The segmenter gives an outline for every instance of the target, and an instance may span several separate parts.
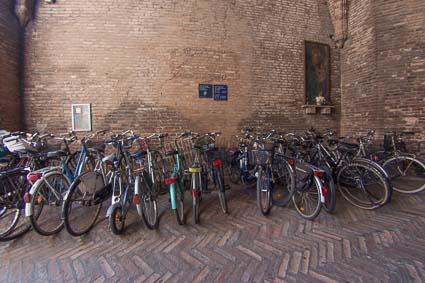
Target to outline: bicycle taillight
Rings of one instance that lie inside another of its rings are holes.
[[[329,190],[327,187],[323,186],[322,189],[322,193],[325,198],[328,196]]]
[[[35,173],[37,174],[32,174],[27,177],[28,181],[32,182],[36,182],[37,180],[41,179],[42,175],[41,173]]]

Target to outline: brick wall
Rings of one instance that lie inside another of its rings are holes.
[[[341,54],[342,90],[342,102],[341,129],[343,133],[361,132],[371,128],[377,129],[379,135],[388,130],[413,130],[417,132],[413,140],[425,140],[425,28],[425,2],[413,0],[400,1],[368,0],[350,1],[349,12],[349,39]],[[425,151],[424,144],[421,148]]]
[[[326,1],[309,0],[303,1],[240,0],[196,1],[157,0],[137,1],[133,0],[113,1],[61,0],[51,6],[39,0],[36,20],[29,24],[26,33],[25,109],[27,113],[24,124],[30,129],[62,131],[71,129],[71,103],[92,103],[93,129],[110,128],[114,129],[131,128],[141,131],[169,131],[187,129],[198,131],[221,130],[230,136],[246,125],[273,128],[301,129],[312,126],[337,128],[339,123],[340,104],[339,51],[334,49],[329,35],[333,33],[333,27]],[[318,115],[306,115],[301,107],[304,103],[304,40],[316,41],[332,45],[332,77],[331,100],[338,108],[332,116]],[[229,101],[221,102],[198,98],[198,83],[227,84],[229,89]]]
[[[19,62],[20,38],[19,33],[20,31],[18,23],[12,13],[13,9],[12,1],[4,0],[0,2],[0,129],[16,130],[20,129],[20,119],[22,114],[20,110],[19,79]]]

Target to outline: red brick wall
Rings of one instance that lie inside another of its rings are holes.
[[[20,46],[19,42],[20,38],[19,33],[19,25],[12,13],[13,10],[12,1],[4,0],[0,2],[0,129],[16,130],[20,129],[20,120],[22,113],[20,109],[19,80],[19,52]]]
[[[389,130],[415,130],[417,134],[414,140],[425,140],[425,11],[425,1],[408,0],[404,1],[364,0],[360,1],[350,1],[349,12],[349,39],[341,54],[342,90],[342,102],[341,129],[343,133],[359,132],[372,128],[377,129],[379,134]]]
[[[302,129],[309,126],[338,128],[340,107],[333,116],[306,115],[301,107],[304,103],[304,39],[330,44],[332,48],[332,84],[331,97],[335,105],[340,105],[339,50],[334,50],[329,35],[334,32],[326,1],[309,0],[303,1],[260,1],[256,0],[180,1],[158,0],[136,1],[132,0],[114,1],[61,0],[50,6],[39,0],[36,20],[30,23],[26,32],[25,94],[26,126],[31,129],[61,131],[71,129],[71,113],[70,108],[72,103],[92,103],[94,129],[107,128],[119,129],[130,128],[142,131],[193,129],[197,131],[222,130],[229,136],[245,125],[295,129]],[[226,102],[217,102],[198,98],[198,83],[228,84],[230,99]]]

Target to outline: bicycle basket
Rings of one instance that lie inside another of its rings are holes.
[[[93,148],[100,151],[104,151],[105,149],[106,145],[103,141],[90,140],[85,143],[87,144],[85,144],[87,148]]]
[[[212,148],[215,148],[214,140],[211,137],[207,136],[202,136],[198,138],[193,142],[193,146],[201,147],[205,150]]]
[[[11,152],[16,152],[37,151],[37,149],[32,146],[30,142],[26,141],[25,139],[14,136],[13,137],[5,138],[3,141],[4,146]]]
[[[260,165],[268,164],[272,163],[272,158],[273,156],[272,151],[266,150],[252,150],[252,159],[255,164]]]

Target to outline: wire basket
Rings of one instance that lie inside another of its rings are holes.
[[[92,140],[90,140],[85,143],[85,144],[87,148],[93,148],[102,151],[104,151],[106,144],[105,145],[104,141]]]
[[[209,136],[202,136],[198,138],[193,142],[193,144],[194,146],[201,147],[206,150],[211,148],[215,148],[215,144],[214,139]]]
[[[3,141],[4,146],[11,152],[18,152],[37,151],[37,148],[33,147],[33,145],[29,142],[22,138],[21,138],[14,136],[13,137],[5,138]]]
[[[270,164],[272,163],[273,153],[271,150],[252,150],[252,160],[255,164],[260,165]]]

